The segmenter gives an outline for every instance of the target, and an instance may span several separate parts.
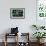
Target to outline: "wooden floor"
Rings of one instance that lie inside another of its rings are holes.
[[[7,46],[15,46],[15,41],[14,43],[10,42],[10,44],[9,42]],[[32,42],[31,44],[30,42],[30,46],[37,46],[37,43]],[[0,46],[4,46],[4,45],[3,41],[2,44],[0,41]],[[44,45],[40,45],[42,46],[46,46],[46,43],[42,44]],[[25,45],[24,44],[24,46],[25,46]]]

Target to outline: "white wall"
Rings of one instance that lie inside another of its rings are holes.
[[[5,33],[3,32],[8,32],[9,30],[8,31],[6,30],[12,27],[17,27],[15,26],[19,27],[19,31],[22,32],[30,32],[31,36],[32,35],[32,31],[33,32],[31,28],[32,23],[33,24],[36,24],[36,0],[0,0],[0,34]],[[25,8],[25,19],[10,19],[10,8]]]

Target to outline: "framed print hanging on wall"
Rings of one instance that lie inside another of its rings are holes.
[[[46,0],[37,0],[37,14],[40,18],[43,17],[43,18],[46,17]]]
[[[13,19],[24,19],[25,17],[25,8],[10,8],[10,18]]]
[[[36,3],[37,7],[36,5],[37,9],[36,21],[37,25],[44,25],[42,26],[46,25],[45,22],[46,24],[46,0],[37,0],[37,5]]]

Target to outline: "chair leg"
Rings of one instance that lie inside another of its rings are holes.
[[[5,41],[4,45],[5,43],[5,46],[7,46],[7,42]]]

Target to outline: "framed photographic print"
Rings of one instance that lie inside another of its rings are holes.
[[[46,0],[37,0],[37,14],[39,17],[40,18],[46,18]]]
[[[10,8],[10,18],[13,19],[22,19],[20,18],[24,19],[25,17],[25,8]]]
[[[36,10],[37,10],[36,14],[37,12],[36,17],[36,24],[39,25],[44,25],[42,26],[46,25],[46,0],[37,0],[36,3]]]

